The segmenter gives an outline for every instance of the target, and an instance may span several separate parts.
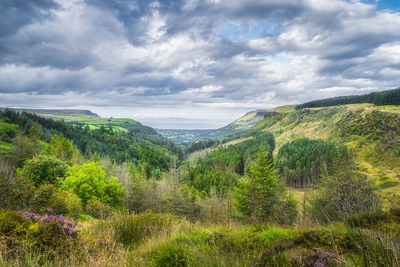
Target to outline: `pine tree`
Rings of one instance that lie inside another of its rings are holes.
[[[292,223],[297,215],[296,202],[291,198],[287,196],[285,187],[281,181],[277,176],[272,164],[269,159],[267,153],[261,151],[258,155],[258,159],[256,163],[251,166],[248,176],[240,182],[235,191],[235,204],[238,210],[244,215],[252,217],[254,219],[264,221],[273,221],[284,224],[288,224]]]

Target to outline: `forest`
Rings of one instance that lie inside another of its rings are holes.
[[[9,266],[278,266],[397,266],[400,259],[400,248],[396,242],[400,232],[400,211],[395,201],[388,205],[377,192],[376,186],[357,166],[355,148],[326,138],[309,138],[292,134],[282,143],[283,129],[273,133],[261,127],[274,127],[266,116],[256,127],[218,139],[199,140],[187,146],[177,145],[166,139],[145,139],[132,131],[124,132],[105,125],[95,129],[82,125],[42,117],[28,112],[3,109],[0,116],[0,265]],[[332,127],[340,140],[357,140],[365,137],[358,146],[367,146],[368,142],[382,142],[377,136],[380,131],[390,130],[392,136],[396,136],[397,116],[376,112],[364,117],[356,117],[358,113],[348,113]],[[296,114],[287,112],[274,122],[287,126],[298,125],[309,116],[314,116],[313,124],[320,114]],[[380,149],[388,150],[397,139],[391,136],[386,146],[380,145]]]
[[[296,106],[296,109],[310,108],[323,107],[327,107],[331,106],[351,104],[366,103],[371,103],[377,105],[400,105],[400,88],[389,90],[379,92],[373,92],[368,94],[362,95],[343,96],[312,101],[301,104]]]
[[[300,186],[311,185],[317,182],[323,175],[327,175],[331,173],[339,166],[344,166],[351,163],[351,156],[346,146],[342,145],[337,145],[320,140],[313,140],[305,138],[301,138],[285,144],[280,148],[278,154],[275,166],[282,176],[286,179],[286,183],[290,186]]]

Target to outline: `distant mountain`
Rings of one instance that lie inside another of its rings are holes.
[[[179,144],[190,144],[196,141],[200,140],[217,139],[221,139],[227,136],[245,131],[256,125],[257,123],[261,121],[268,112],[268,111],[263,109],[249,112],[243,116],[224,127],[216,129],[195,129],[191,130],[183,129],[157,129],[158,132],[165,137]]]
[[[263,109],[259,109],[261,110],[257,110],[246,113],[246,114],[228,125],[222,128],[223,129],[229,128],[234,130],[247,129],[248,129],[255,125],[261,120],[264,118],[265,114],[267,114],[269,110]]]
[[[100,117],[99,115],[89,110],[71,109],[30,109],[14,108],[10,108],[8,109],[24,111],[36,114],[53,116],[56,115],[62,116],[73,115],[85,115],[89,116]],[[6,109],[4,108],[0,108],[1,109]]]

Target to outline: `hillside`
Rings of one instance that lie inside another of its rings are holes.
[[[184,129],[157,129],[158,132],[163,136],[179,144],[190,144],[196,141],[202,140],[215,139],[220,139],[230,135],[242,132],[249,129],[254,126],[264,118],[264,116],[267,112],[267,110],[255,110],[248,113],[224,127],[216,129],[205,129],[207,130],[199,129],[188,130]]]
[[[132,132],[135,137],[142,139],[158,142],[167,141],[162,136],[158,134],[156,130],[148,126],[146,126],[135,120],[127,118],[102,118],[98,115],[89,110],[65,109],[15,109],[13,110],[24,111],[38,115],[42,117],[49,118],[56,120],[64,120],[67,124],[80,125],[84,127],[88,126],[90,130],[102,128],[101,126],[109,127],[120,132]]]
[[[378,190],[386,199],[387,203],[399,196],[400,182],[400,133],[399,129],[400,121],[400,107],[391,105],[379,106],[366,103],[362,104],[352,104],[330,107],[307,108],[296,110],[294,106],[274,109],[270,111],[271,116],[267,116],[247,132],[225,138],[230,142],[236,144],[249,139],[256,132],[270,132],[275,136],[276,146],[273,157],[277,157],[280,148],[285,144],[301,138],[318,139],[339,144],[343,144],[349,148],[353,156],[357,171],[367,176],[367,178],[375,183]]]

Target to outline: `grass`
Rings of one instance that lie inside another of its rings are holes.
[[[277,112],[282,115],[287,115],[292,113],[296,111],[295,108],[295,106],[282,106],[280,107],[279,107],[269,110],[271,112]]]
[[[399,234],[397,223],[392,228],[384,226],[379,220],[373,223],[380,228],[355,228],[341,224],[334,224],[327,227],[311,228],[307,227],[285,228],[268,225],[245,225],[237,223],[229,227],[222,225],[206,225],[199,223],[192,223],[169,214],[156,214],[148,212],[140,215],[120,214],[110,219],[94,221],[81,221],[79,236],[86,246],[77,249],[68,255],[40,255],[45,261],[39,262],[35,254],[23,253],[18,257],[7,257],[7,250],[0,246],[0,266],[7,266],[158,266],[298,266],[293,264],[298,257],[303,260],[312,260],[309,256],[316,250],[331,256],[346,259],[346,266],[399,266],[399,248],[396,244]]]

